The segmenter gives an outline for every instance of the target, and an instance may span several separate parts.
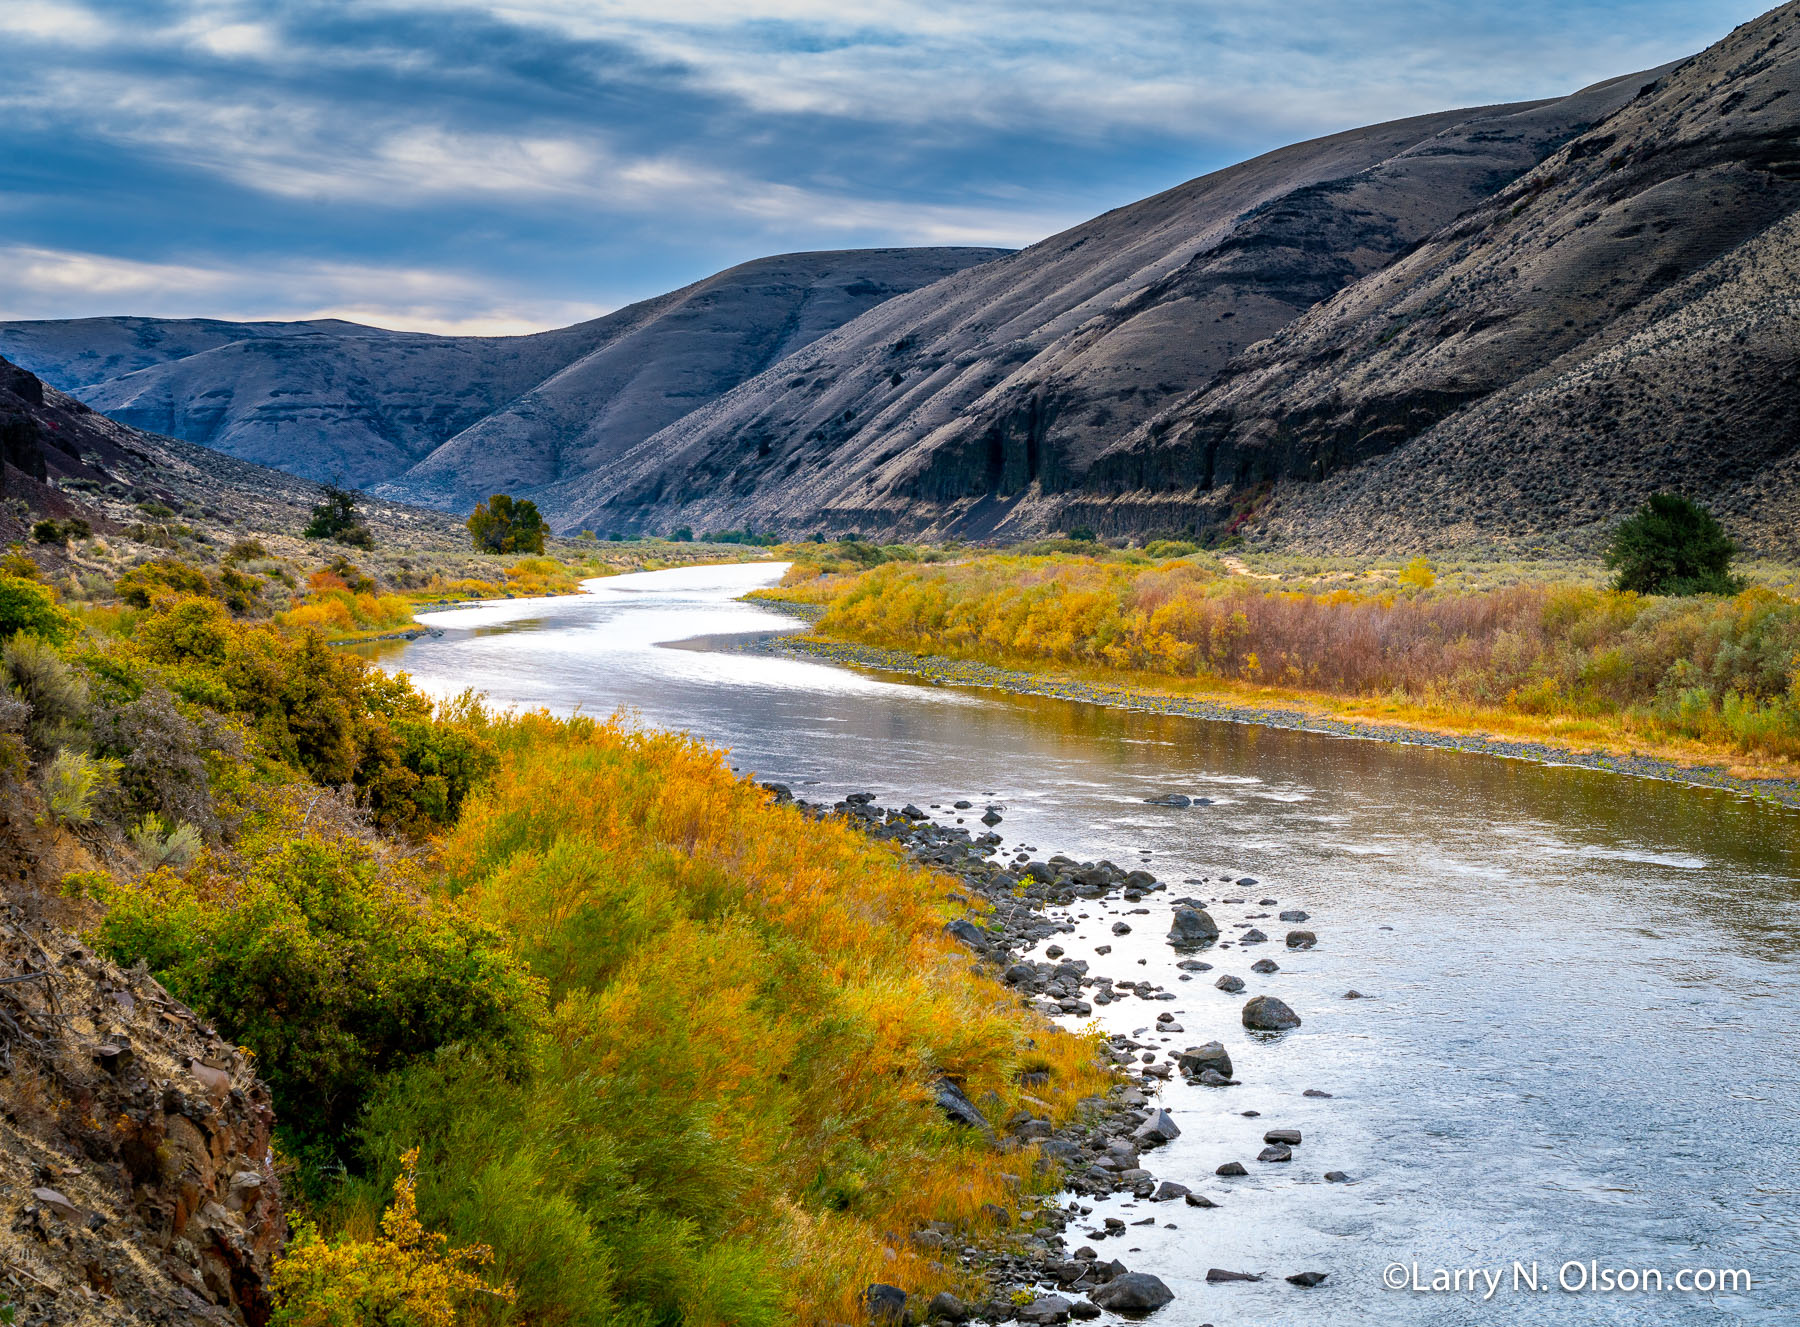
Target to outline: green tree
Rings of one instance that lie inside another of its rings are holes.
[[[506,494],[495,494],[485,502],[479,503],[467,521],[473,545],[478,551],[497,554],[514,553],[543,553],[548,527],[533,500],[517,500]]]
[[[310,522],[302,532],[307,539],[331,539],[341,543],[367,548],[373,546],[373,536],[361,518],[358,507],[359,495],[334,483],[324,484],[321,502],[312,509]]]
[[[1704,593],[1730,594],[1741,588],[1742,580],[1731,575],[1729,568],[1737,548],[1711,513],[1689,499],[1673,493],[1655,494],[1617,528],[1604,557],[1606,567],[1615,571],[1615,589],[1649,594],[1680,595]]]

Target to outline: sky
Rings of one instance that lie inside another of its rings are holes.
[[[1269,149],[1341,129],[1451,107],[1549,96],[1694,53],[1769,6],[1756,0],[892,0],[870,5],[841,0],[260,0],[0,0],[0,319],[135,315],[240,319],[338,317],[414,331],[513,333],[578,322],[765,254],[815,249],[950,244],[1021,247],[1095,215]]]

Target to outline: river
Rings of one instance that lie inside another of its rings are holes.
[[[592,582],[583,596],[506,602],[425,616],[442,635],[379,649],[378,658],[439,695],[474,688],[498,702],[604,714],[622,708],[729,748],[732,764],[817,801],[869,789],[886,805],[938,803],[937,817],[978,816],[989,801],[1002,805],[1005,846],[1148,867],[1171,888],[1138,904],[1079,905],[1065,949],[1118,979],[1150,979],[1180,994],[1172,1004],[1127,999],[1095,1010],[1103,1026],[1152,1041],[1155,1015],[1172,1010],[1184,1030],[1169,1048],[1223,1039],[1243,1085],[1220,1090],[1172,1082],[1162,1096],[1184,1133],[1145,1164],[1219,1202],[1210,1210],[1113,1198],[1092,1215],[1157,1220],[1094,1247],[1169,1282],[1179,1299],[1153,1319],[1168,1326],[1800,1322],[1800,922],[1800,813],[1727,794],[1588,770],[968,690],[728,648],[795,623],[737,597],[780,574],[766,563],[628,575]],[[1228,933],[1267,897],[1310,913],[1318,948],[1290,954],[1274,917],[1260,923],[1274,942],[1207,953],[1217,969],[1183,984],[1165,943],[1170,895],[1246,899],[1212,908]],[[1305,1022],[1275,1043],[1253,1040],[1237,1022],[1243,1000],[1211,985],[1222,971],[1287,1001]],[[1658,1270],[1664,1293],[1560,1289],[1591,1263],[1598,1269]],[[1747,1269],[1750,1291],[1693,1293],[1671,1287],[1681,1269]],[[1499,1289],[1414,1290],[1438,1269],[1501,1270]],[[1264,1128],[1302,1129],[1292,1163],[1257,1163]],[[1188,810],[1144,804],[1170,790],[1213,800]],[[1259,1283],[1206,1284],[1210,1267],[1263,1274]],[[1310,1291],[1282,1279],[1305,1269],[1331,1274]],[[1243,1161],[1248,1178],[1215,1178],[1216,1166]],[[1384,1270],[1399,1264],[1407,1288],[1384,1288]],[[1251,973],[1258,957],[1276,958],[1278,974]]]

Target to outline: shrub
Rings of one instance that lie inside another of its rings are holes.
[[[136,698],[102,702],[94,708],[91,731],[95,751],[119,761],[121,789],[128,814],[158,815],[209,830],[217,828],[210,792],[209,754],[238,759],[244,754],[238,736],[214,717],[188,718],[166,687],[153,684]]]
[[[847,826],[814,824],[731,774],[718,753],[685,736],[534,715],[497,724],[502,766],[443,841],[444,884],[481,916],[511,933],[558,1003],[528,1075],[506,1076],[470,1050],[445,1052],[385,1082],[364,1119],[364,1156],[387,1167],[400,1146],[423,1145],[420,1211],[456,1239],[492,1245],[499,1270],[518,1284],[520,1316],[555,1323],[672,1322],[762,1324],[848,1320],[870,1280],[947,1281],[904,1239],[890,1263],[883,1232],[915,1230],[924,1220],[976,1221],[984,1203],[1017,1204],[1002,1157],[979,1135],[947,1126],[931,1102],[932,1079],[950,1074],[1000,1119],[1020,1103],[1016,1071],[1042,1057],[1051,1081],[1036,1092],[1061,1119],[1106,1082],[1091,1041],[1043,1026],[979,975],[944,932],[943,884]],[[1055,1176],[1031,1171],[1025,1189],[1052,1186]]]
[[[541,1014],[541,994],[497,932],[455,905],[424,906],[381,870],[369,849],[352,839],[312,834],[291,838],[291,825],[241,846],[250,864],[242,878],[184,877],[165,869],[113,893],[97,936],[100,947],[122,964],[144,959],[173,994],[206,1014],[226,1035],[256,1053],[259,1071],[274,1092],[280,1126],[298,1154],[316,1159],[337,1149],[380,1077],[455,1041],[478,1043],[502,1066],[517,1066]]]
[[[466,523],[474,547],[477,551],[496,554],[519,553],[543,553],[547,526],[534,501],[529,499],[517,500],[506,494],[494,494],[487,501],[478,504]]]
[[[215,592],[205,573],[198,568],[177,559],[159,559],[140,564],[119,577],[114,587],[122,602],[137,608],[148,608],[154,598],[164,595],[212,597]]]
[[[25,733],[32,746],[42,753],[73,741],[90,699],[86,682],[51,644],[32,635],[18,634],[8,639],[0,650],[0,684],[30,708]]]
[[[72,635],[73,623],[57,604],[54,593],[47,587],[32,579],[12,574],[0,573],[0,642],[21,633],[28,633],[49,641],[60,643]]]
[[[1437,575],[1435,570],[1424,556],[1419,556],[1410,560],[1399,573],[1398,582],[1403,588],[1415,591],[1423,591],[1431,588],[1436,584]]]
[[[1729,573],[1736,547],[1710,512],[1685,497],[1666,493],[1654,495],[1617,528],[1605,555],[1605,565],[1616,571],[1615,589],[1648,594],[1686,595],[1703,593],[1730,594],[1742,588],[1742,582]]]
[[[479,1245],[452,1250],[444,1236],[426,1230],[418,1219],[416,1194],[417,1148],[403,1154],[390,1208],[382,1215],[380,1237],[370,1240],[345,1239],[328,1244],[311,1224],[302,1222],[272,1273],[271,1290],[275,1308],[270,1327],[457,1327],[469,1302],[487,1298],[500,1305],[511,1304],[515,1296],[509,1285],[491,1286],[478,1274],[492,1259],[491,1251]]]
[[[65,748],[57,752],[44,773],[45,796],[52,815],[67,825],[85,825],[95,820],[99,796],[114,785],[117,770],[115,762],[95,758]]]
[[[151,870],[164,866],[185,867],[193,861],[203,846],[203,840],[199,830],[193,825],[185,822],[173,823],[160,816],[148,815],[141,818],[129,832],[128,839],[138,854],[142,865]]]

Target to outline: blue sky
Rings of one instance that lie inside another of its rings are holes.
[[[1339,129],[1447,107],[1550,95],[1693,53],[1768,7],[1753,0],[1211,0],[1018,3],[1012,0],[514,0],[355,0],[351,3],[226,0],[0,0],[0,318],[133,314],[241,318],[336,316],[423,330],[518,331],[578,321],[770,252],[896,244],[1026,244],[1093,215],[1264,150]]]

